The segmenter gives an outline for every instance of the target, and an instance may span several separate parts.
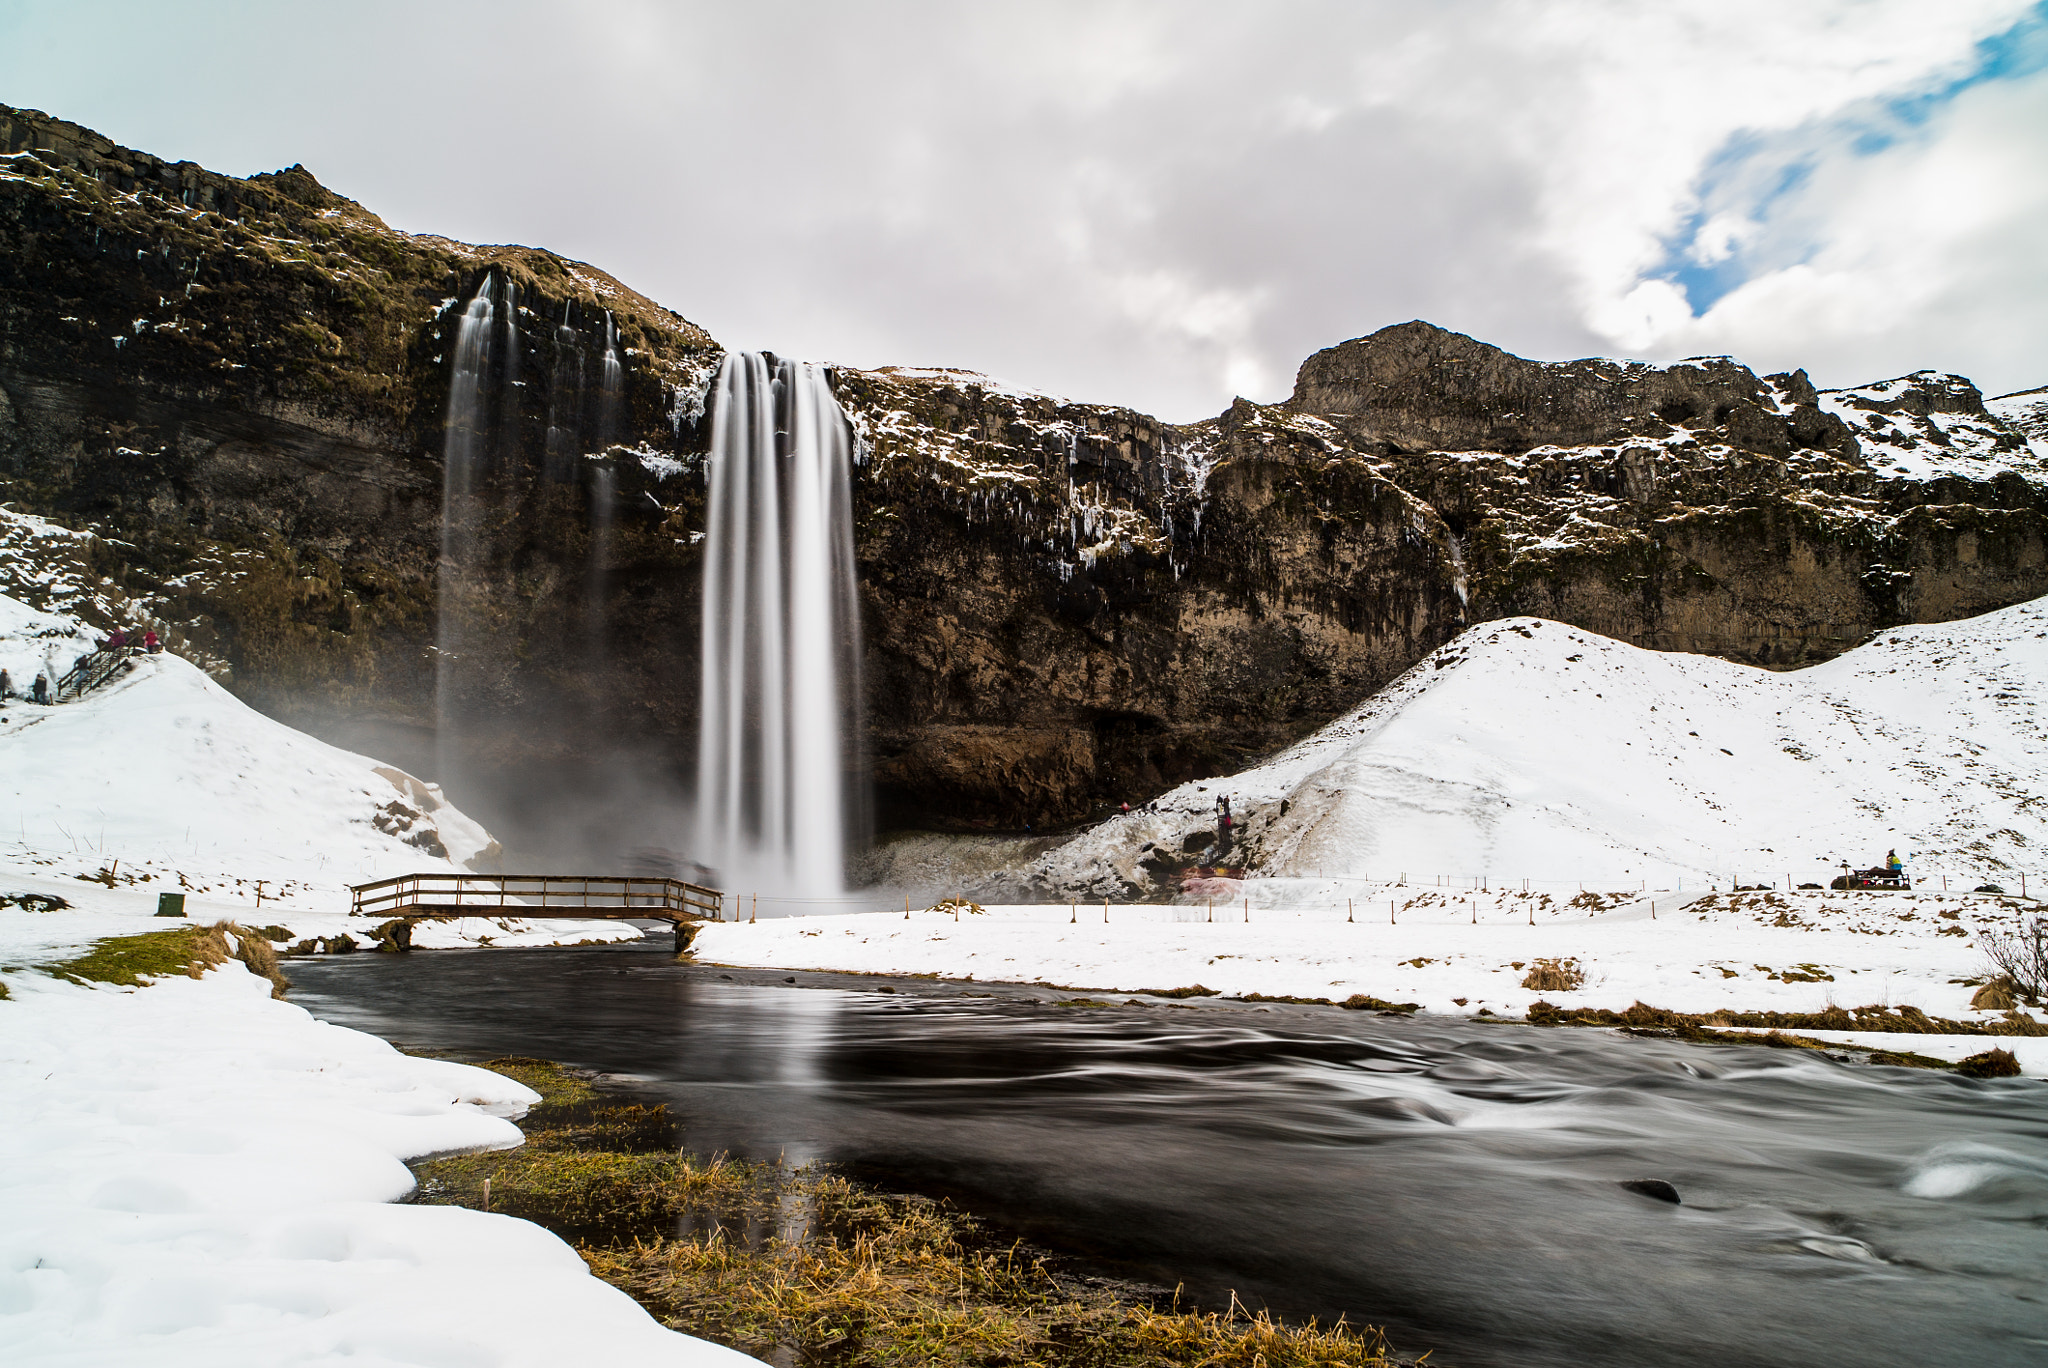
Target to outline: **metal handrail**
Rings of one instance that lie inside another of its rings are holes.
[[[68,698],[75,700],[106,682],[123,662],[136,652],[134,647],[97,648],[80,656],[71,669],[65,672],[55,681],[52,702],[64,702]]]
[[[723,895],[719,890],[661,876],[476,875],[434,872],[401,875],[352,887],[354,915],[439,917],[529,911],[551,916],[577,915],[642,916],[665,919],[722,917]]]

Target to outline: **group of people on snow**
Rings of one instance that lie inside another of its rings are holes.
[[[152,629],[145,629],[139,633],[117,626],[106,638],[97,642],[93,651],[80,655],[74,663],[74,671],[86,664],[94,655],[109,652],[120,654],[135,652],[147,654],[161,654],[164,648],[160,636]],[[63,677],[54,662],[46,658],[45,669],[39,672],[25,695],[18,694],[9,672],[0,668],[0,701],[20,697],[40,705],[49,706],[57,701],[56,695]]]
[[[146,629],[138,636],[117,625],[105,640],[98,643],[96,650],[107,651],[138,650],[147,654],[161,654],[163,647],[158,634],[152,629]]]

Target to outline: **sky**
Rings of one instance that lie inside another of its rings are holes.
[[[398,228],[480,242],[522,242],[590,262],[706,327],[723,343],[855,365],[961,366],[1080,399],[1130,405],[1180,422],[1288,394],[1299,362],[1314,350],[1418,316],[1536,358],[1733,354],[1762,372],[1803,367],[1823,386],[1859,384],[1928,367],[1963,372],[1992,395],[2048,382],[2048,0],[1343,0],[698,4],[675,0],[370,0],[349,4],[0,0],[0,102],[47,111],[154,154],[244,175],[300,163]]]

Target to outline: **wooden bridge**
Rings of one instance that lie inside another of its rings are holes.
[[[723,894],[718,890],[671,878],[632,876],[491,875],[426,873],[405,875],[352,887],[352,915],[407,921],[469,917],[526,916],[577,919],[647,919],[668,921],[676,932],[678,950],[685,948],[692,933],[690,923],[723,919]]]

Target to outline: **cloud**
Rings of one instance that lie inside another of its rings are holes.
[[[1734,350],[1768,365],[1802,364],[1839,382],[1855,377],[1876,378],[1935,363],[1973,376],[1991,393],[2041,384],[2048,373],[2048,255],[2041,252],[2042,226],[2048,215],[2048,83],[2000,81],[1973,86],[1957,95],[1915,132],[1867,153],[1826,158],[1764,225],[1748,254],[1767,262],[1771,253],[1795,259],[1764,265],[1695,318],[1687,311],[1667,315],[1652,333],[1657,346]]]
[[[155,152],[246,173],[298,160],[405,229],[541,244],[598,263],[738,344],[851,362],[966,365],[1057,391],[1188,418],[1218,411],[1235,393],[1277,399],[1308,351],[1419,315],[1535,356],[1723,351],[1841,383],[1933,365],[1972,370],[1994,388],[2048,381],[2048,285],[2026,244],[2040,213],[2044,78],[2025,37],[2043,9],[2014,0],[1669,0],[1520,0],[1075,3],[680,4],[643,0],[300,6],[75,2],[0,10],[0,90]]]

